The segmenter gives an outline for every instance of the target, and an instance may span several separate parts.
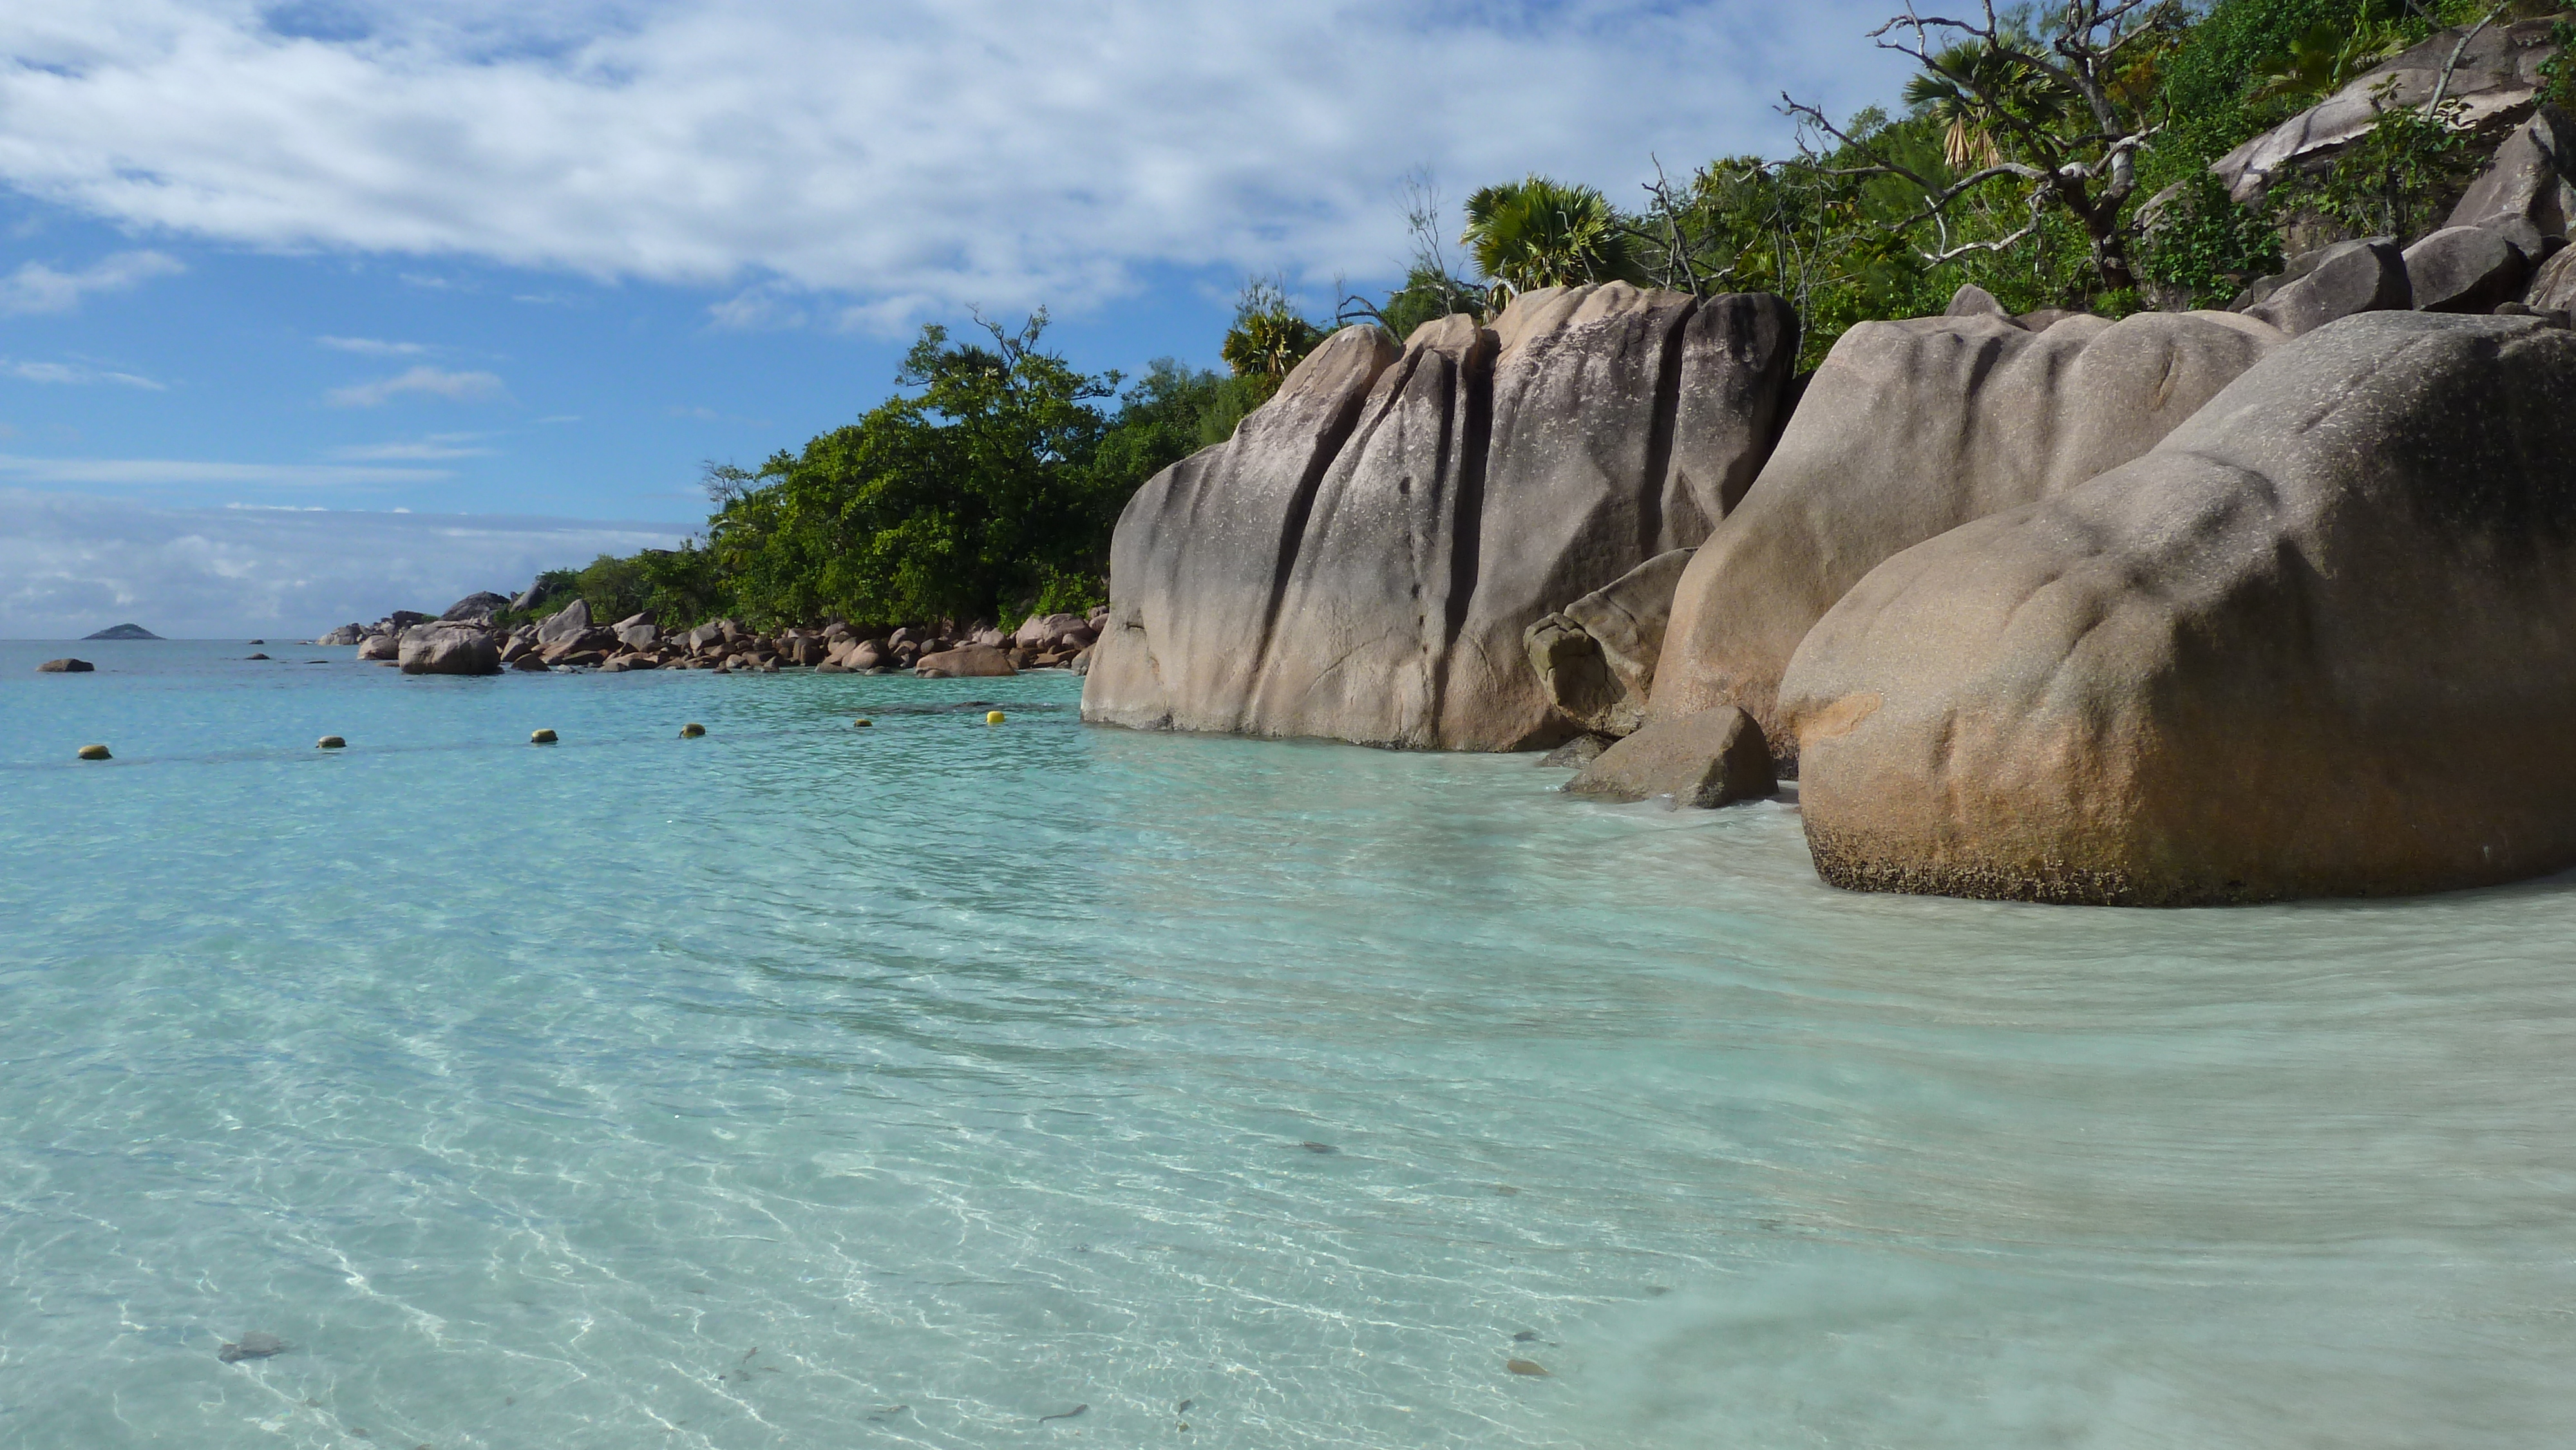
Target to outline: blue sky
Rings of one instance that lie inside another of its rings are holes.
[[[1535,169],[1630,196],[1655,155],[1679,171],[1717,154],[1782,150],[1781,89],[1846,111],[1893,93],[1902,70],[1862,38],[1886,14],[1879,1],[1516,4],[906,3],[407,4],[61,0],[0,15],[0,637],[64,638],[129,618],[172,635],[290,635],[524,582],[536,568],[678,537],[701,519],[700,460],[758,461],[881,400],[917,326],[1051,309],[1050,341],[1085,368],[1135,370],[1159,355],[1208,366],[1242,278],[1275,273],[1322,315],[1336,280],[1382,287],[1405,253],[1401,180],[1426,167],[1450,195]]]

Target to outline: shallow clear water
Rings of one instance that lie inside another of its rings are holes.
[[[12,1446],[1905,1446],[2533,1446],[2576,1434],[2576,892],[2564,882],[2406,902],[2143,914],[1839,895],[1812,878],[1787,804],[1690,814],[1568,801],[1531,761],[1128,733],[1078,724],[1077,681],[678,674],[413,680],[312,647],[92,644],[93,676],[31,674],[60,645],[0,647],[0,1444]],[[257,1329],[292,1347],[226,1364],[219,1346]]]

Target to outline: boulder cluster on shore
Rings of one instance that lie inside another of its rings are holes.
[[[911,673],[924,678],[1006,676],[1030,668],[1062,668],[1085,673],[1104,612],[1032,616],[1008,634],[988,623],[957,626],[951,622],[867,630],[840,621],[763,631],[729,618],[665,633],[649,614],[638,614],[609,625],[595,624],[585,601],[577,600],[538,621],[503,627],[493,620],[512,601],[487,592],[468,597],[437,618],[400,611],[372,625],[349,623],[313,642],[322,645],[358,645],[358,659],[397,666],[406,673],[484,675],[515,671],[692,669],[770,673],[804,667],[823,673]]]
[[[2506,66],[2486,89],[2526,115],[2444,225],[2421,239],[2353,238],[2302,256],[2224,309],[2108,318],[2060,311],[2016,316],[1971,287],[1942,316],[1858,324],[1801,378],[1795,317],[1780,299],[1584,286],[1525,292],[1488,323],[1456,315],[1395,339],[1359,326],[1328,339],[1231,438],[1159,474],[1128,504],[1113,539],[1110,608],[1084,694],[1086,719],[1149,728],[1318,736],[1413,749],[1557,750],[1578,794],[1712,806],[1767,794],[1791,777],[1819,875],[1845,887],[2060,902],[2184,905],[2431,891],[2500,883],[2576,867],[2576,758],[2562,744],[2576,692],[2576,127]]]

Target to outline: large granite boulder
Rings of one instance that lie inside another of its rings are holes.
[[[1845,887],[2053,901],[2165,905],[2428,891],[2508,881],[2576,866],[2576,753],[2565,745],[2576,707],[2576,343],[2576,334],[2531,318],[2382,313],[2352,318],[2277,350],[2141,459],[2038,503],[1964,526],[1887,560],[1810,632],[1781,686],[1781,710],[1800,733],[1805,825],[1820,873]]]
[[[2566,238],[2576,214],[2576,121],[2554,106],[2544,105],[2498,147],[2488,166],[2471,185],[2451,214],[2447,226],[2477,226],[2500,229],[2527,222],[2541,237]]]
[[[479,630],[444,628],[433,625],[407,630],[401,638],[398,661],[403,674],[487,675],[501,673],[500,651],[491,635]]]
[[[571,603],[538,624],[538,645],[541,651],[551,652],[570,646],[592,631],[594,624],[587,602],[576,597]]]
[[[74,658],[66,657],[44,661],[37,666],[37,673],[86,673],[96,671],[93,663]]]
[[[352,623],[341,626],[312,642],[318,646],[344,646],[358,644],[367,637],[365,626],[357,623]]]
[[[2490,313],[2498,304],[2519,299],[2529,274],[2525,253],[2498,230],[2477,226],[2452,226],[2434,232],[2405,249],[2404,261],[2415,306],[2420,310],[2462,313]]]
[[[387,632],[370,635],[360,642],[356,657],[361,662],[393,661],[398,659],[400,650],[400,636]]]
[[[454,603],[440,616],[441,620],[450,622],[489,621],[494,614],[511,606],[513,600],[508,596],[488,591],[480,591]]]
[[[963,678],[1012,676],[1018,673],[1005,652],[996,646],[969,643],[944,651],[921,654],[915,662],[915,673],[922,678]]]
[[[2486,26],[2461,48],[2466,26],[2438,31],[2383,65],[2361,75],[2321,103],[2246,141],[2210,166],[2239,204],[2257,201],[2274,178],[2337,153],[2374,129],[2384,109],[2425,106],[2439,86],[2444,96],[2463,103],[2457,123],[2472,129],[2531,105],[2544,81],[2540,68],[2555,50],[2549,36],[2555,20],[2542,17]]]
[[[2000,316],[1959,316],[1861,324],[1842,337],[1816,373],[1774,455],[1740,505],[1690,560],[1676,589],[1649,705],[1652,718],[1678,717],[1730,704],[1748,711],[1768,739],[1784,773],[1795,771],[1795,739],[1774,708],[1780,676],[1811,626],[1880,561],[1960,525],[2061,491],[2141,455],[2279,343],[2277,331],[2232,313],[2073,317],[2034,335]]]
[[[1536,622],[1524,632],[1524,646],[1545,696],[1557,711],[1586,732],[1617,737],[1633,733],[1643,722],[1676,588],[1695,549],[1676,549],[1657,556],[1610,583]]]
[[[1526,293],[1485,329],[1462,315],[1423,325],[1401,350],[1378,329],[1349,328],[1329,338],[1227,442],[1151,479],[1126,508],[1113,539],[1110,611],[1087,672],[1085,718],[1133,726],[1315,736],[1408,747],[1505,750],[1548,744],[1574,731],[1551,707],[1526,659],[1522,632],[1551,610],[1600,588],[1656,555],[1697,544],[1750,484],[1771,439],[1798,347],[1794,312],[1779,298],[1738,294],[1704,299],[1613,284]]]
[[[2406,255],[2388,238],[2362,238],[2336,243],[2301,256],[2281,275],[2260,280],[2238,299],[2232,310],[2264,322],[2291,336],[2300,335],[2347,316],[2374,310],[2406,310],[2416,303]]]

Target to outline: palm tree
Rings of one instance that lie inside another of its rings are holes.
[[[1243,313],[1224,339],[1220,354],[1236,376],[1263,375],[1282,378],[1322,341],[1322,330],[1284,306],[1277,309]]]
[[[1489,186],[1476,191],[1466,202],[1467,224],[1460,238],[1490,284],[1491,304],[1497,309],[1519,292],[1553,286],[1621,280],[1644,281],[1633,256],[1631,239],[1599,189],[1563,184],[1534,174],[1523,181]]]

